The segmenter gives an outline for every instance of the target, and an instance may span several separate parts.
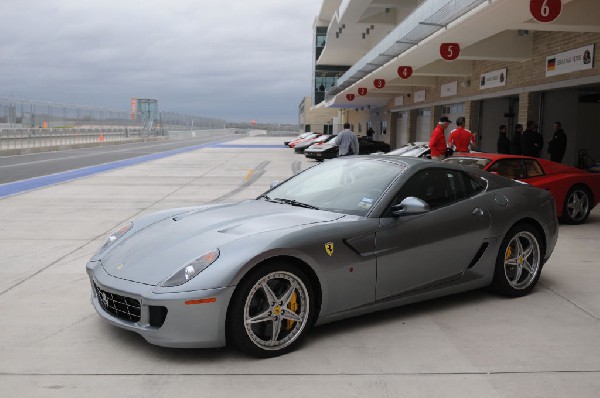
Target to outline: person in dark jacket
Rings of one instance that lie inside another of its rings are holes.
[[[536,123],[534,126],[534,131],[536,135],[536,139],[534,145],[535,146],[537,151],[537,156],[535,157],[541,157],[541,152],[544,145],[544,140],[543,136],[539,130],[539,127]]]
[[[515,131],[512,137],[511,142],[511,154],[517,155],[521,155],[522,154],[521,143],[521,138],[523,131],[523,125],[518,123],[515,127]]]
[[[540,139],[541,135],[537,131],[537,124],[533,121],[527,121],[527,128],[521,136],[521,143],[522,155],[527,156],[535,157],[539,157],[540,151],[543,144],[543,137],[540,144]]]
[[[565,133],[562,128],[561,122],[556,121],[554,125],[555,132],[552,138],[549,142],[548,151],[551,156],[551,160],[555,162],[561,162],[563,158],[566,149],[567,143],[567,137]]]
[[[507,136],[507,129],[506,125],[501,125],[499,129],[499,135],[497,145],[497,152],[503,154],[510,154],[510,141],[508,137]]]

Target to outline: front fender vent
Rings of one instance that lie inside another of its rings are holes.
[[[472,260],[467,268],[468,269],[469,269],[476,265],[485,252],[489,244],[488,242],[484,242],[479,249]]]

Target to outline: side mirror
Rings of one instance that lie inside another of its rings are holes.
[[[424,201],[416,197],[407,197],[399,204],[392,206],[393,213],[392,214],[397,217],[401,216],[422,214],[430,211],[430,206]]]

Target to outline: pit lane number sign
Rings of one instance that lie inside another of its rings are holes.
[[[530,0],[530,10],[531,14],[535,20],[539,22],[546,23],[554,21],[560,14],[562,10],[562,0]]]

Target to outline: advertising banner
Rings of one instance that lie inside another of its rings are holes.
[[[482,74],[480,76],[480,90],[498,87],[505,86],[507,78],[507,68],[501,69]]]
[[[441,97],[446,97],[456,95],[457,93],[458,82],[454,81],[446,84],[441,85],[441,94],[440,92]]]
[[[593,68],[594,50],[594,44],[582,47],[553,55],[548,56],[546,59],[546,77],[549,77],[572,72],[584,70],[588,70]]]
[[[418,91],[414,92],[414,102],[416,103],[420,102],[424,102],[426,98],[426,91],[424,90],[420,90],[422,91]]]

